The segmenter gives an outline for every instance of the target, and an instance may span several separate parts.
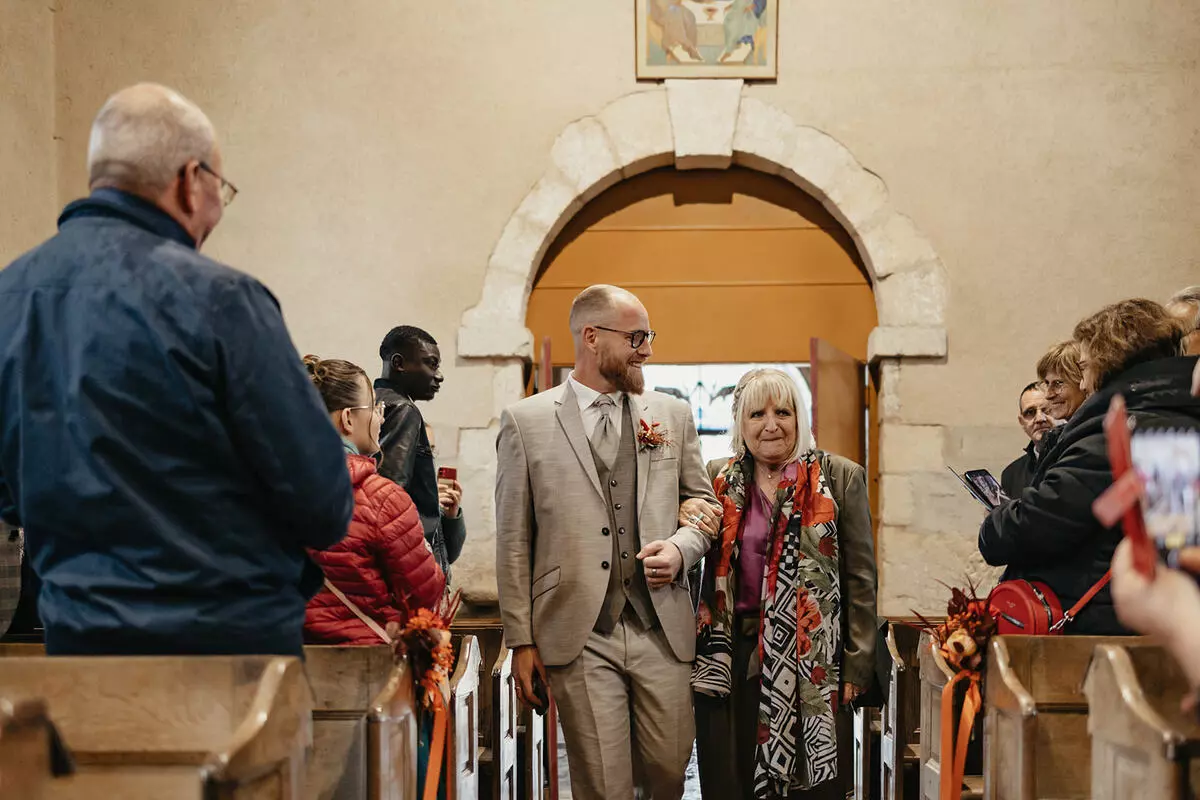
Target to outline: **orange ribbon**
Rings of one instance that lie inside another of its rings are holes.
[[[976,715],[982,704],[979,686],[980,677],[978,673],[962,669],[943,689],[941,708],[941,729],[940,800],[961,800],[964,773],[968,746]],[[955,687],[963,680],[970,681],[964,699],[956,737],[953,722]]]
[[[431,738],[429,757],[423,794],[423,800],[436,800],[443,768],[443,750],[449,750],[445,747],[448,727],[448,716],[446,707],[443,701],[442,692],[439,690],[428,693],[432,699],[433,711],[433,727]]]

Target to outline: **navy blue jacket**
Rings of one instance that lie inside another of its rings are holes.
[[[321,576],[303,549],[329,547],[345,535],[354,500],[339,440],[289,338],[276,299],[256,280],[199,255],[185,230],[155,206],[129,194],[103,189],[67,206],[59,220],[59,233],[0,272],[0,514],[26,529],[27,555],[41,581],[39,604],[49,654],[301,653],[305,602],[320,586]]]

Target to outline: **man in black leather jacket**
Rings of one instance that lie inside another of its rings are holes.
[[[430,334],[413,326],[399,326],[390,331],[381,344],[380,353],[383,362],[382,377],[375,381],[376,400],[385,403],[385,414],[380,436],[381,458],[379,473],[403,487],[412,498],[418,510],[426,538],[440,567],[449,579],[451,565],[460,555],[465,539],[465,528],[460,507],[462,489],[456,480],[439,484],[432,450],[422,415],[415,402],[432,400],[440,389],[444,379],[440,370],[440,349]]]

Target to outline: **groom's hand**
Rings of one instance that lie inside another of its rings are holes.
[[[659,588],[668,585],[673,581],[683,565],[683,559],[681,551],[671,542],[663,540],[649,542],[635,557],[642,561],[648,586],[652,589]]]
[[[536,645],[528,645],[515,648],[513,652],[513,672],[516,683],[518,699],[528,707],[547,710],[537,698],[537,694],[534,688],[534,679],[536,674],[545,688],[546,696],[549,697],[550,690],[545,668]]]

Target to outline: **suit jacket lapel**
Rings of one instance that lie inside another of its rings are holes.
[[[637,450],[637,485],[638,511],[639,521],[645,504],[651,460],[651,450],[637,443],[637,434],[644,419],[649,424],[653,421],[650,417],[647,402],[643,396],[629,396],[632,407],[631,419],[635,427],[634,433]]]
[[[580,463],[593,486],[603,499],[604,494],[589,442],[584,429],[578,401],[569,383],[564,383],[562,394],[557,402],[556,415]]]

